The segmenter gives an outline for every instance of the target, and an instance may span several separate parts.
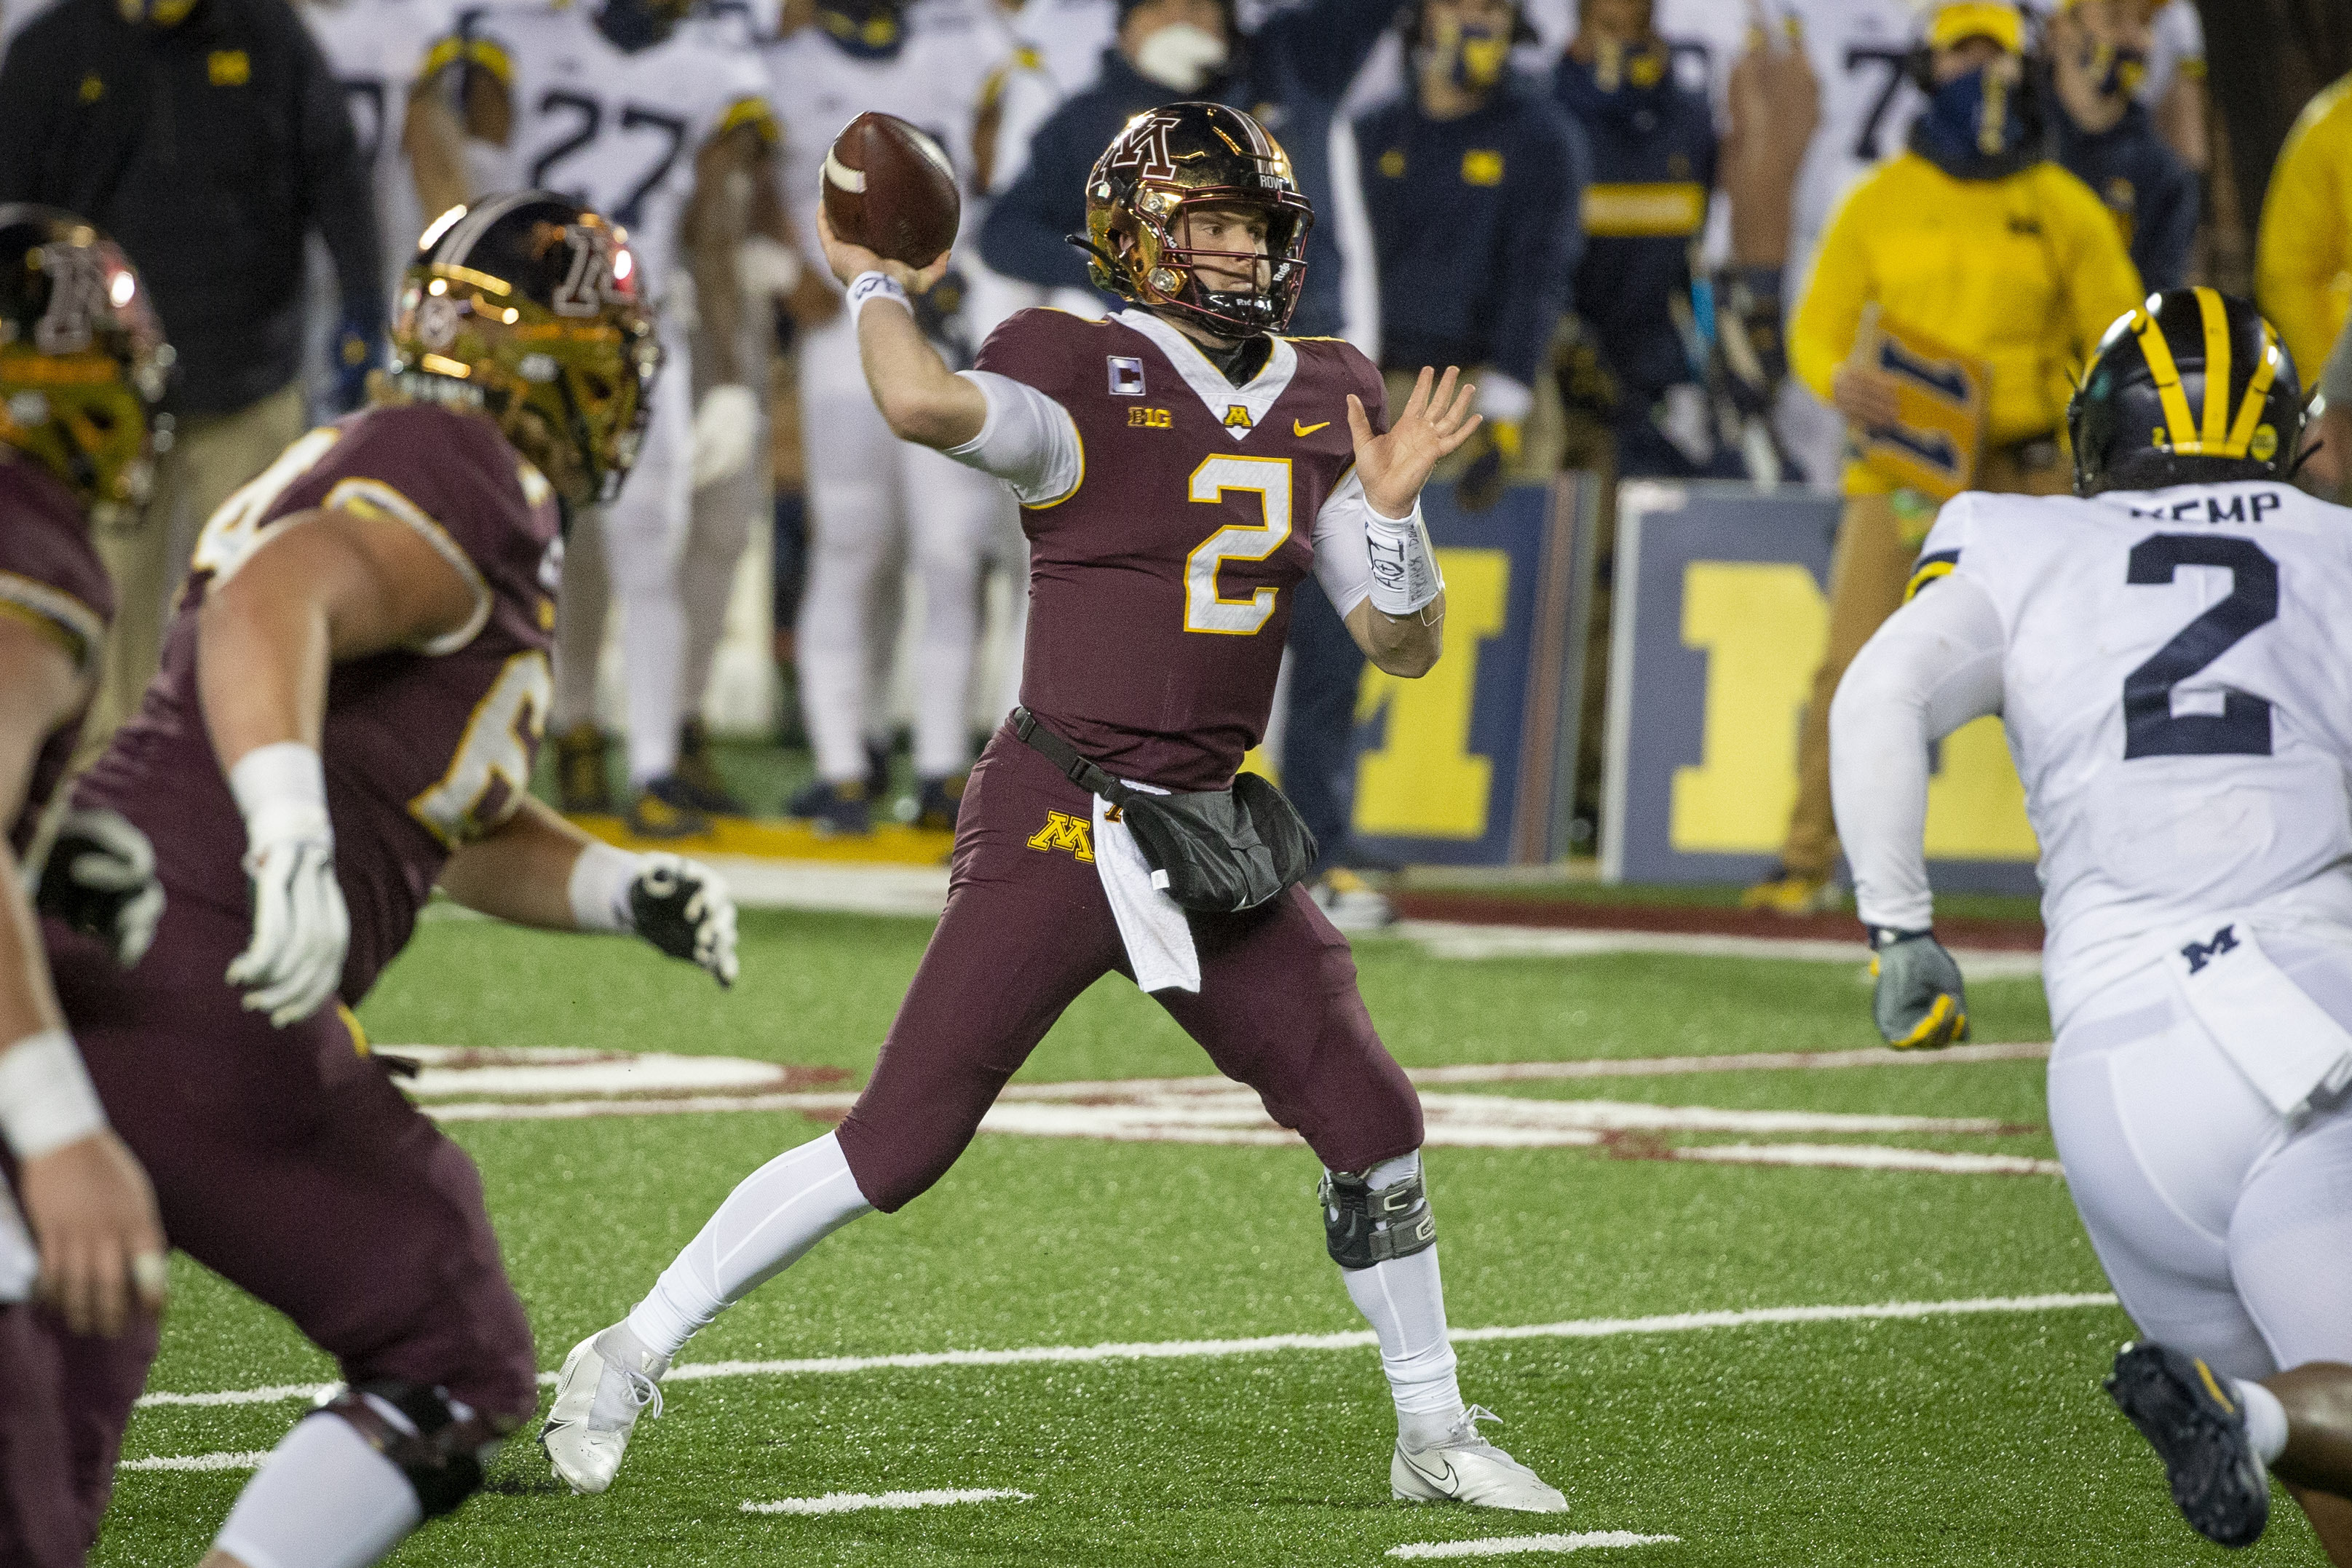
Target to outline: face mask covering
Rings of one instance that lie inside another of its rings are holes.
[[[1629,47],[1614,39],[1603,38],[1596,42],[1592,70],[1596,87],[1605,94],[1613,94],[1628,87],[1645,93],[1657,88],[1666,76],[1668,62],[1664,49],[1648,45]]]
[[[1186,22],[1166,26],[1150,34],[1137,49],[1134,66],[1139,74],[1171,90],[1188,93],[1199,89],[1225,66],[1229,54],[1223,39],[1193,24]]]
[[[1502,79],[1508,64],[1511,44],[1508,32],[1486,25],[1465,26],[1449,19],[1439,24],[1430,46],[1433,57],[1444,62],[1447,77],[1458,88],[1475,94],[1489,90]]]
[[[886,59],[896,56],[905,39],[897,7],[887,4],[860,4],[856,0],[840,0],[822,6],[816,16],[823,28],[844,51],[857,58]]]
[[[2095,45],[2085,63],[2087,75],[2094,82],[2099,96],[2112,98],[2136,95],[2147,78],[2147,65],[2146,53],[2140,49],[2123,47],[2103,43]]]
[[[2031,132],[2021,85],[1985,67],[1935,88],[1912,135],[1913,148],[1957,178],[1992,178],[2013,172],[2033,161],[2027,145]]]

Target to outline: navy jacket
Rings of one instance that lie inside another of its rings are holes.
[[[2179,288],[2185,280],[2202,200],[2198,176],[2162,142],[2145,107],[2134,101],[2116,126],[2095,135],[2079,131],[2062,110],[2057,115],[2058,162],[2091,187],[2123,224],[2130,257],[2151,292]]]
[[[1388,0],[1314,0],[1272,17],[1240,43],[1235,73],[1182,96],[1139,74],[1115,48],[1106,51],[1100,77],[1093,87],[1066,100],[1037,131],[1022,176],[992,204],[981,229],[980,248],[986,264],[1003,275],[1048,287],[1087,287],[1087,258],[1064,237],[1085,232],[1085,185],[1094,163],[1132,114],[1186,98],[1223,102],[1248,110],[1283,146],[1318,218],[1308,236],[1306,283],[1288,331],[1302,335],[1335,335],[1340,327],[1340,258],[1332,224],[1328,140],[1338,102],[1396,12]]]
[[[1591,163],[1581,134],[1535,82],[1514,78],[1476,111],[1452,121],[1428,120],[1410,100],[1383,106],[1355,123],[1364,196],[1380,270],[1382,361],[1393,368],[1488,364],[1521,383],[1532,385],[1545,360],[1583,244],[1579,209]]]

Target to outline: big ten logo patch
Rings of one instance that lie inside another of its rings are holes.
[[[1172,416],[1169,409],[1160,407],[1136,406],[1130,408],[1127,424],[1130,427],[1163,429],[1172,428]]]
[[[1042,852],[1066,850],[1081,862],[1092,863],[1095,858],[1091,843],[1091,824],[1087,819],[1059,811],[1050,811],[1043,827],[1025,841],[1028,847]]]

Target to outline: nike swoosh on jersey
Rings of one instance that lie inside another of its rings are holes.
[[[1311,426],[1304,425],[1294,416],[1293,425],[1295,437],[1303,438],[1328,426],[1332,422],[1325,421]]]

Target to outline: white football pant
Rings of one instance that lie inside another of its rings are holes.
[[[686,621],[680,593],[679,563],[690,514],[691,357],[683,333],[665,329],[661,337],[667,356],[638,459],[614,501],[579,519],[569,536],[554,641],[554,693],[550,725],[560,731],[592,717],[608,608],[620,605],[628,770],[632,786],[641,786],[675,770],[685,667]]]
[[[2310,1361],[2352,1362],[2352,1092],[2318,1099],[2296,1118],[2281,1118],[2174,995],[2169,982],[2151,970],[2084,1005],[2057,1038],[2047,1078],[2051,1123],[2074,1203],[2122,1304],[2147,1337],[2191,1352],[2226,1374],[2255,1381]],[[2352,1024],[2352,931],[2262,932],[2263,950],[2301,990],[2338,1023]]]
[[[979,632],[978,574],[1002,513],[1014,505],[1000,482],[931,450],[895,439],[875,406],[861,369],[854,331],[845,315],[808,334],[801,347],[800,374],[807,479],[809,565],[798,625],[801,697],[821,779],[839,783],[865,776],[866,736],[887,729],[878,713],[887,689],[874,668],[896,620],[876,620],[876,598],[895,596],[880,579],[902,548],[923,585],[924,623],[916,638],[914,768],[927,779],[961,773],[970,763],[969,700]]]

